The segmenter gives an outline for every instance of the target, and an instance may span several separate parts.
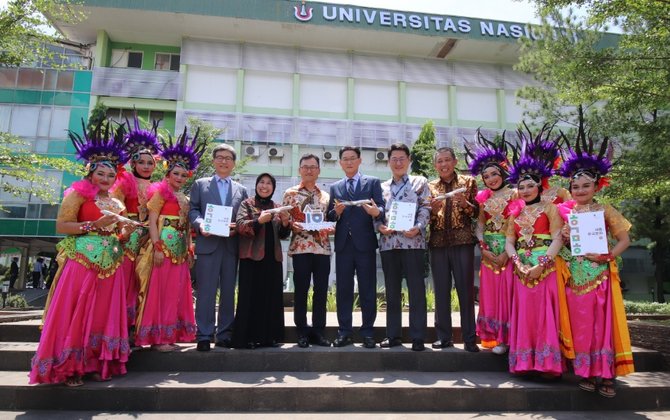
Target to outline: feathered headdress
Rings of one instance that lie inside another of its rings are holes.
[[[558,173],[565,178],[574,179],[581,175],[589,176],[597,185],[598,190],[609,184],[609,180],[606,176],[612,168],[613,147],[607,136],[602,140],[597,155],[595,151],[597,147],[593,139],[585,133],[582,120],[580,123],[577,138],[574,143],[574,147],[571,147],[565,135],[561,132],[566,144],[566,149],[563,153],[563,162],[559,169]]]
[[[505,141],[505,132],[503,132],[500,140],[498,142],[487,140],[478,128],[476,135],[477,135],[477,142],[473,144],[464,143],[466,154],[466,161],[470,171],[473,176],[480,174],[488,167],[492,165],[498,167],[502,172],[503,177],[507,177],[508,173],[507,144]]]
[[[187,134],[187,129],[185,126],[183,133],[177,138],[176,143],[170,135],[167,142],[161,139],[162,146],[162,150],[161,154],[164,160],[164,164],[169,172],[175,165],[179,165],[190,172],[197,168],[200,162],[200,158],[205,151],[206,145],[206,141],[198,142],[199,128],[196,132],[193,138],[190,140]]]
[[[560,137],[553,140],[550,139],[551,133],[551,126],[545,124],[536,136],[535,136],[525,123],[523,124],[529,134],[527,135],[520,129],[516,131],[519,138],[516,145],[510,145],[513,152],[513,163],[508,180],[512,184],[517,184],[525,178],[531,177],[536,181],[541,183],[544,188],[549,188],[548,180],[554,173],[554,168],[560,155]]]
[[[130,159],[136,160],[141,153],[148,153],[152,155],[158,155],[161,150],[161,146],[158,140],[157,132],[159,121],[153,120],[151,130],[142,129],[136,112],[134,112],[133,125],[131,125],[127,118],[126,122],[130,131],[126,135],[126,143],[125,147]]]
[[[101,163],[106,163],[111,167],[116,168],[128,160],[128,156],[124,148],[125,138],[125,128],[123,124],[119,124],[115,130],[111,120],[102,120],[91,131],[87,133],[84,120],[82,118],[83,137],[74,131],[68,130],[68,136],[75,148],[77,158],[86,162],[87,171],[95,170],[95,166]]]

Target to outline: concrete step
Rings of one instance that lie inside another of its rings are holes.
[[[367,349],[357,345],[341,348],[314,347],[303,349],[294,344],[286,344],[278,348],[262,348],[251,350],[213,348],[211,352],[196,352],[194,344],[181,344],[179,351],[168,353],[159,353],[146,348],[132,353],[127,367],[129,372],[154,372],[168,370],[186,372],[240,372],[259,371],[272,372],[283,371],[306,372],[376,372],[399,371],[434,372],[508,372],[508,357],[495,355],[489,351],[470,353],[463,350],[463,346],[458,344],[453,348],[438,350],[428,348],[422,352],[412,352],[409,345],[387,349]],[[37,348],[37,343],[0,343],[0,370],[11,370],[26,371],[30,370],[30,362]],[[662,366],[662,355],[656,351],[639,348],[634,348],[635,369],[639,372],[660,371]]]
[[[577,379],[571,376],[558,382],[546,383],[511,376],[502,372],[415,372],[409,371],[375,372],[191,372],[168,371],[158,372],[133,372],[105,383],[88,382],[80,388],[69,388],[62,385],[28,386],[26,372],[0,371],[0,410],[94,410],[98,412],[141,411],[255,411],[272,412],[277,411],[386,412],[487,411],[660,410],[670,408],[670,372],[644,372],[632,374],[619,380],[617,398],[609,399],[579,390],[576,385]]]

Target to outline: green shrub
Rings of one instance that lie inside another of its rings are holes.
[[[655,314],[670,315],[670,304],[666,303],[665,304],[656,302],[644,302],[630,301],[624,300],[625,313],[630,314]]]
[[[23,295],[13,294],[15,295],[11,295],[7,298],[6,305],[7,307],[16,308],[24,308],[28,307],[28,303]]]

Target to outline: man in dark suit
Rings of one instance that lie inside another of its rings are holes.
[[[382,220],[384,209],[380,179],[360,174],[361,154],[359,147],[345,146],[339,152],[340,164],[345,174],[345,178],[331,185],[327,219],[337,222],[335,236],[336,266],[336,293],[338,324],[339,322],[338,336],[333,344],[336,348],[353,344],[352,318],[354,281],[354,274],[357,278],[359,296],[362,312],[362,324],[360,331],[365,348],[375,348],[376,344],[373,337],[373,327],[376,316],[376,251],[378,244],[373,221],[377,219]],[[345,201],[372,200],[372,202],[359,205],[345,205]]]
[[[189,218],[197,235],[195,248],[196,260],[196,302],[195,315],[197,326],[197,351],[209,351],[212,338],[218,347],[231,347],[231,339],[234,317],[234,299],[238,262],[238,239],[235,235],[235,223],[231,223],[231,232],[229,237],[214,236],[204,231],[203,218],[208,203],[233,207],[232,218],[234,222],[240,203],[249,196],[245,187],[232,180],[230,176],[235,166],[236,154],[235,149],[224,143],[213,148],[213,159],[216,172],[214,176],[198,179],[191,188]],[[217,290],[220,289],[218,318],[215,326],[215,301]]]

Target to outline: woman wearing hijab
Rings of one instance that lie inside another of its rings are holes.
[[[271,200],[276,187],[276,179],[266,172],[256,178],[255,196],[247,199],[241,203],[236,220],[239,237],[239,282],[236,314],[233,331],[233,346],[237,348],[275,347],[283,341],[284,331],[282,250],[280,240],[288,237],[290,233],[289,218],[288,212],[276,213],[270,210],[279,206]]]

